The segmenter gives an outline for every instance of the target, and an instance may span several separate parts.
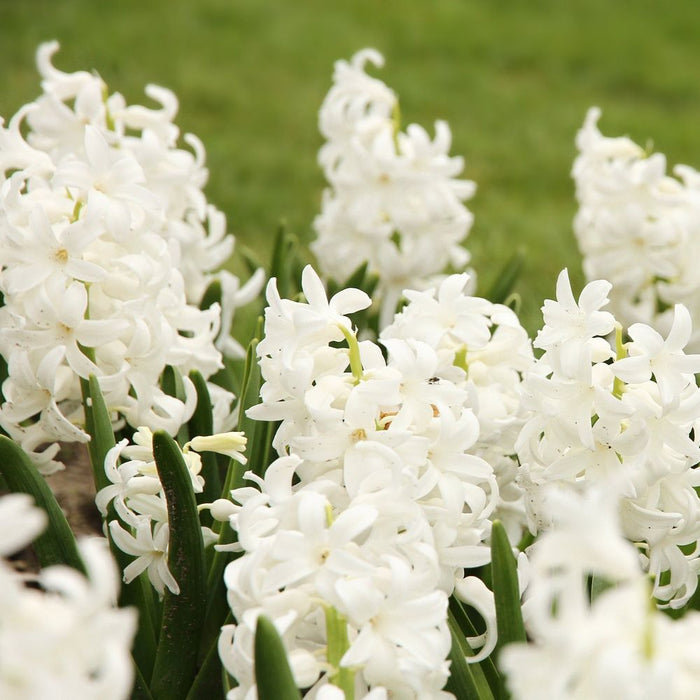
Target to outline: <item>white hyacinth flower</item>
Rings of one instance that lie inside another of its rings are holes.
[[[649,584],[640,567],[637,551],[622,537],[614,491],[593,489],[583,496],[560,492],[556,488],[548,490],[549,508],[555,525],[530,549],[530,572],[523,610],[530,641],[510,645],[503,649],[499,661],[506,675],[509,690],[515,700],[574,698],[582,700],[609,697],[630,699],[666,697],[672,700],[688,700],[695,697],[700,679],[700,667],[692,652],[700,631],[700,613],[690,610],[682,619],[672,620],[654,607]],[[593,599],[589,600],[588,577],[593,576]]]
[[[127,104],[119,93],[111,94],[95,72],[63,73],[50,63],[59,46],[54,42],[40,46],[36,59],[42,79],[42,94],[13,117],[6,128],[0,120],[0,291],[4,297],[0,312],[0,355],[8,367],[0,410],[0,427],[24,448],[44,474],[62,467],[56,459],[57,442],[84,441],[80,380],[96,374],[116,426],[125,420],[134,427],[144,425],[174,434],[193,412],[196,395],[187,374],[196,369],[207,379],[222,367],[221,350],[242,356],[242,350],[229,336],[234,309],[254,297],[263,285],[261,272],[243,287],[230,272],[223,277],[221,305],[199,310],[204,293],[232,251],[234,239],[226,234],[225,217],[207,202],[202,190],[207,180],[204,148],[196,137],[186,134],[180,147],[180,132],[173,122],[179,104],[167,89],[150,86],[145,91],[160,107],[150,108]],[[185,401],[164,394],[158,381],[168,364],[184,375]],[[232,394],[214,387],[216,430],[230,427]],[[55,377],[47,380],[47,357]]]
[[[49,566],[37,575],[38,588],[26,586],[21,575],[0,558],[0,696],[9,700],[46,697],[85,700],[126,700],[131,694],[134,675],[131,647],[136,629],[135,610],[116,607],[119,588],[117,571],[103,538],[80,540],[79,549],[87,570],[87,577],[65,566]],[[31,499],[23,493],[0,497],[0,554],[4,557],[29,544],[46,525],[46,514],[31,503]]]
[[[463,168],[463,158],[449,155],[451,132],[446,122],[436,121],[434,139],[419,125],[411,124],[402,132],[397,122],[398,101],[394,93],[380,81],[364,73],[366,63],[382,66],[383,59],[378,52],[365,48],[349,61],[336,62],[333,84],[320,110],[319,126],[327,141],[319,153],[319,160],[330,185],[324,194],[321,212],[314,223],[318,238],[311,245],[324,275],[343,282],[366,261],[369,273],[380,277],[377,292],[381,311],[380,328],[390,323],[403,289],[429,287],[448,265],[462,270],[470,256],[461,245],[469,232],[473,217],[463,204],[476,190],[473,182],[457,179]]]
[[[531,533],[547,531],[553,526],[544,493],[554,484],[564,491],[586,493],[589,489],[610,488],[615,494],[624,534],[641,549],[645,568],[653,575],[653,595],[669,607],[680,608],[690,599],[697,587],[700,564],[700,502],[696,464],[700,461],[700,449],[697,444],[697,415],[700,393],[692,374],[700,369],[697,355],[687,355],[685,349],[692,335],[690,313],[679,305],[666,338],[644,323],[629,327],[630,342],[623,343],[623,330],[613,315],[601,309],[607,305],[611,284],[601,280],[589,282],[576,302],[565,270],[559,276],[556,301],[546,301],[543,308],[545,323],[534,343],[545,351],[524,377],[524,407],[532,412],[515,445],[521,465],[517,480],[525,495],[525,504]],[[606,335],[615,328],[618,336],[613,347]]]
[[[606,137],[596,126],[602,111],[591,107],[575,140],[579,151],[572,168],[579,208],[574,221],[574,229],[583,258],[583,267],[588,280],[605,279],[614,285],[610,296],[610,309],[624,326],[644,322],[665,335],[671,327],[674,306],[680,302],[688,308],[696,326],[688,349],[696,350],[700,342],[700,291],[695,262],[699,253],[700,229],[700,179],[696,170],[688,166],[675,166],[674,177],[666,173],[666,158],[660,153],[650,154],[626,137]]]
[[[509,309],[468,295],[468,275],[449,276],[436,288],[405,293],[409,303],[380,336],[380,343],[359,339],[347,314],[367,307],[369,300],[360,290],[346,289],[329,300],[315,271],[306,267],[302,280],[305,301],[280,299],[274,279],[268,284],[265,334],[257,349],[262,376],[261,402],[247,411],[250,418],[281,421],[272,443],[279,455],[261,478],[250,472],[244,476],[256,485],[233,490],[233,505],[216,502],[213,509],[236,530],[238,558],[225,569],[228,601],[237,624],[223,629],[218,650],[224,665],[240,684],[229,697],[242,698],[256,692],[251,667],[255,622],[260,614],[268,615],[280,632],[297,684],[320,694],[339,667],[355,675],[355,687],[402,697],[450,698],[442,689],[448,677],[449,630],[447,626],[447,600],[453,592],[483,615],[488,627],[485,637],[469,641],[482,650],[474,660],[485,658],[496,645],[493,595],[464,570],[489,563],[491,518],[503,514],[518,539],[525,528],[523,493],[515,484],[514,442],[524,418],[519,409],[521,374],[533,361],[528,337]],[[329,649],[336,648],[338,626],[348,634],[341,658],[329,659]],[[489,459],[498,456],[500,470],[497,474]],[[316,665],[309,665],[309,653],[315,653]]]

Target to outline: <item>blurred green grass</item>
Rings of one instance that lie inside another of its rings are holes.
[[[453,130],[453,152],[466,157],[465,177],[475,180],[480,188],[469,206],[476,220],[467,243],[484,290],[516,247],[527,254],[525,273],[519,284],[525,325],[537,329],[542,299],[552,295],[557,271],[568,265],[576,286],[583,282],[571,226],[575,204],[569,172],[574,154],[574,137],[590,104],[603,108],[602,130],[611,136],[624,133],[667,154],[670,161],[700,166],[700,7],[692,0],[676,0],[662,5],[651,0],[432,0],[299,0],[168,0],[101,2],[86,0],[0,0],[0,115],[8,117],[39,92],[33,54],[39,42],[57,37],[63,47],[55,62],[62,70],[95,69],[130,101],[143,101],[143,86],[150,81],[174,89],[182,104],[177,124],[201,137],[208,151],[210,199],[228,214],[230,231],[264,258],[280,217],[307,242],[324,183],[315,159],[321,140],[317,130],[317,110],[329,86],[333,61],[373,45],[385,54],[386,66],[378,75],[399,93],[404,120],[430,126],[437,118],[448,120]]]

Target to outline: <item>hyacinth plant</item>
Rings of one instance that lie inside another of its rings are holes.
[[[318,121],[325,140],[318,160],[329,182],[315,226],[317,269],[305,263],[288,233],[278,234],[265,293],[266,308],[252,339],[231,336],[234,309],[258,297],[264,273],[253,265],[249,282],[217,270],[233,251],[224,216],[205,200],[205,148],[174,125],[178,100],[164,88],[146,88],[156,107],[129,105],[93,72],[62,73],[51,62],[57,46],[47,43],[37,53],[43,93],[0,127],[0,472],[9,495],[0,497],[0,693],[3,698],[287,699],[477,698],[694,698],[700,685],[700,664],[691,650],[700,639],[700,471],[700,397],[696,326],[700,321],[689,263],[694,251],[700,176],[686,166],[668,178],[662,156],[646,154],[629,140],[602,137],[592,110],[580,132],[574,172],[580,207],[574,226],[591,280],[576,298],[565,269],[556,282],[556,298],[543,304],[543,328],[531,340],[517,317],[517,298],[509,294],[518,260],[506,266],[495,289],[479,297],[463,244],[473,218],[464,203],[475,191],[450,148],[450,127],[437,121],[434,138],[418,124],[402,128],[397,95],[365,69],[383,62],[373,49],[338,63]],[[77,542],[44,477],[63,468],[64,444],[88,444],[104,536]],[[37,574],[18,573],[8,558],[32,543],[41,568]]]

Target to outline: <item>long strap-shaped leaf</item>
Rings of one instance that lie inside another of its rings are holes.
[[[189,376],[195,387],[197,394],[197,403],[193,414],[188,424],[190,437],[212,435],[214,430],[212,404],[207,383],[200,371],[192,370]],[[198,496],[199,503],[210,503],[220,496],[222,486],[218,465],[217,456],[211,452],[205,452],[201,455],[202,463],[202,476],[204,480],[204,491]]]
[[[63,513],[46,481],[22,449],[7,436],[0,436],[0,469],[11,491],[25,493],[33,497],[37,505],[47,513],[49,523],[44,532],[34,541],[34,549],[42,567],[58,564],[64,564],[85,573],[85,568],[78,552],[75,537]]]
[[[180,588],[179,596],[165,590],[162,624],[150,690],[155,700],[178,700],[187,696],[196,674],[198,647],[206,600],[203,542],[195,498],[189,473],[178,445],[165,431],[156,431],[153,436],[153,451],[159,475],[166,498],[170,531],[168,565]]]
[[[96,376],[91,374],[88,380],[81,379],[81,387],[85,417],[85,427],[91,438],[88,447],[97,491],[109,485],[109,481],[104,470],[104,463],[107,453],[115,444],[113,428],[105,402]]]
[[[453,693],[458,700],[494,700],[494,695],[482,668],[479,664],[468,664],[466,658],[473,655],[459,624],[451,610],[448,614],[448,623],[452,641],[450,653],[450,675],[445,690]]]
[[[485,296],[489,301],[499,304],[505,304],[522,270],[524,263],[524,254],[519,250],[514,252],[501,269],[495,279],[492,285]]]
[[[224,697],[224,693],[221,661],[218,652],[218,639],[214,637],[214,640],[210,643],[209,648],[204,657],[196,677],[187,696],[187,700],[202,700],[210,698],[213,700]],[[220,619],[223,622],[225,616]]]
[[[477,625],[477,620],[479,616],[473,609],[467,609],[453,594],[449,600],[449,620],[452,624],[456,624],[461,632],[462,636],[467,639],[474,638],[479,636]],[[482,670],[485,677],[493,694],[497,695],[501,686],[501,678],[493,659],[493,655],[490,655],[478,663],[478,667]],[[472,656],[476,653],[471,649],[467,640],[467,644],[462,646],[466,651],[466,656]],[[469,664],[471,668],[475,668],[476,664]]]
[[[514,642],[526,642],[526,634],[523,622],[516,562],[505,529],[500,521],[495,521],[492,526],[491,541],[492,567],[492,582],[495,600],[498,634],[498,643],[497,648],[501,648],[507,644]]]
[[[165,393],[185,403],[186,398],[186,393],[182,375],[177,367],[170,365],[166,365],[161,376],[161,387]],[[178,432],[177,437],[181,444],[185,443],[189,437],[186,424],[183,424]]]
[[[301,700],[301,695],[294,681],[283,643],[272,621],[262,614],[257,621],[254,646],[255,662],[255,675],[259,700]]]
[[[500,521],[494,521],[491,534],[492,576],[492,581],[496,611],[498,638],[495,655],[497,661],[501,650],[508,644],[515,642],[525,642],[527,638],[523,622],[516,562],[505,529]],[[507,698],[508,694],[504,686],[500,697]]]

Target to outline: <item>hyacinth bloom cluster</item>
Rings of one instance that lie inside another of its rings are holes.
[[[100,76],[83,71],[64,74],[50,63],[58,47],[56,43],[41,45],[37,58],[43,93],[0,128],[0,311],[0,354],[6,363],[8,377],[1,388],[5,399],[0,408],[0,425],[47,474],[61,466],[55,459],[59,442],[85,441],[79,379],[96,374],[114,419],[174,433],[190,415],[196,392],[185,377],[185,401],[166,395],[158,381],[167,364],[176,368],[185,376],[195,368],[208,378],[222,366],[221,351],[235,351],[228,333],[233,308],[257,292],[258,280],[241,289],[236,278],[226,273],[222,276],[224,324],[218,303],[203,311],[197,307],[217,268],[229,257],[233,246],[223,215],[207,203],[202,190],[207,178],[204,149],[196,136],[183,137],[190,150],[178,147],[179,131],[173,122],[178,106],[175,96],[164,88],[149,86],[145,92],[158,106],[151,108],[128,104],[119,93],[110,94]],[[231,395],[211,385],[219,428],[230,414]]]
[[[515,454],[515,443],[528,414],[524,408],[521,393],[522,375],[534,362],[530,338],[515,314],[509,307],[469,295],[470,281],[468,274],[450,275],[436,288],[421,291],[405,290],[404,294],[408,302],[381,334],[382,343],[390,349],[395,339],[426,344],[436,352],[438,363],[437,376],[449,377],[469,394],[468,402],[479,422],[479,435],[468,452],[480,457],[494,469],[498,485],[497,505],[493,517],[499,519],[506,527],[511,541],[518,543],[526,526],[522,492],[515,482],[518,464]]]
[[[235,505],[231,517],[243,555],[228,565],[225,576],[230,606],[238,624],[224,627],[219,650],[225,667],[240,683],[229,698],[253,698],[252,645],[257,615],[264,613],[274,621],[285,642],[298,686],[321,688],[338,673],[357,673],[355,681],[361,692],[385,690],[393,697],[442,698],[447,677],[450,642],[446,616],[448,596],[455,593],[493,621],[489,593],[479,579],[464,576],[464,570],[488,563],[491,518],[502,505],[498,475],[481,454],[489,454],[498,431],[506,438],[521,419],[516,398],[520,367],[531,354],[526,335],[508,309],[464,294],[468,275],[449,276],[437,289],[406,293],[409,303],[382,335],[380,344],[359,340],[347,315],[369,306],[371,300],[361,291],[348,288],[328,300],[319,278],[309,266],[303,276],[304,303],[279,298],[274,281],[268,285],[265,336],[257,348],[262,374],[261,403],[248,411],[254,419],[281,421],[273,443],[280,457],[270,465],[263,478],[247,474],[257,485],[234,490]],[[502,352],[503,335],[514,341],[516,360]],[[496,639],[490,634],[479,658],[487,655]],[[331,633],[341,624],[344,644]]]
[[[653,606],[649,582],[639,565],[637,551],[624,537],[620,525],[616,485],[599,484],[584,494],[547,489],[546,508],[553,525],[530,550],[527,587],[523,608],[530,640],[529,644],[514,644],[504,649],[499,661],[508,678],[508,686],[513,700],[540,700],[610,698],[633,700],[664,697],[670,700],[692,700],[700,686],[700,666],[696,652],[700,631],[700,613],[694,610],[675,621]]]
[[[22,493],[0,497],[0,696],[9,700],[24,700],[28,698],[47,698],[89,700],[126,700],[130,695],[134,675],[130,651],[136,627],[135,610],[115,608],[119,587],[117,571],[108,553],[105,542],[96,538],[83,541],[79,546],[88,574],[87,578],[73,569],[57,565],[44,569],[33,581],[36,587],[28,587],[20,574],[13,570],[5,558],[30,544],[47,525],[44,511],[34,506],[30,497]]]
[[[556,301],[546,301],[543,308],[545,324],[533,344],[545,351],[525,377],[523,387],[531,414],[518,439],[517,450],[521,465],[519,482],[525,491],[530,528],[534,534],[550,527],[543,495],[553,483],[563,490],[581,491],[615,485],[619,498],[621,528],[626,537],[639,547],[646,568],[654,578],[653,596],[673,607],[682,607],[695,592],[700,567],[700,499],[697,494],[700,476],[694,467],[700,460],[700,448],[697,441],[700,394],[693,374],[700,371],[700,355],[687,355],[684,350],[691,336],[691,319],[686,308],[677,304],[667,338],[643,323],[634,324],[628,329],[629,341],[622,343],[622,330],[612,314],[602,309],[608,304],[609,282],[589,282],[576,302],[565,270],[558,278]],[[617,330],[617,341],[612,345],[607,336]]]
[[[427,288],[450,265],[462,271],[470,258],[461,244],[469,232],[473,217],[463,204],[475,191],[474,183],[457,179],[463,168],[463,158],[450,156],[451,132],[446,122],[437,121],[434,139],[419,125],[413,123],[402,132],[398,123],[398,98],[384,83],[364,72],[366,64],[383,65],[383,58],[376,50],[366,49],[355,54],[351,60],[336,62],[333,85],[320,109],[319,124],[321,133],[327,141],[320,150],[319,161],[330,186],[324,194],[321,212],[314,224],[317,235],[312,247],[324,275],[339,281],[346,281],[356,269],[367,262],[369,272],[379,277],[377,292],[381,307],[381,327],[390,322],[403,288]]]
[[[610,138],[602,135],[596,125],[601,113],[598,108],[591,108],[576,140],[579,153],[573,165],[573,171],[579,208],[574,223],[574,230],[584,259],[583,264],[588,279],[606,279],[612,283],[611,310],[624,325],[642,321],[664,332],[671,328],[674,304],[681,303],[687,307],[696,323],[696,329],[691,341],[691,349],[700,348],[700,286],[695,262],[700,254],[700,175],[692,167],[679,165],[674,168],[675,178],[666,173],[666,159],[662,153],[650,154],[627,137]]]
[[[105,473],[111,484],[101,489],[96,496],[96,504],[108,528],[110,538],[118,548],[133,558],[123,572],[124,582],[128,584],[145,571],[152,586],[162,597],[166,588],[173,594],[179,594],[181,588],[168,568],[169,540],[169,528],[167,504],[153,454],[153,435],[150,429],[142,426],[134,433],[131,445],[125,438],[109,451],[105,460]],[[241,454],[247,441],[241,433],[231,432],[213,436],[195,437],[182,447],[182,456],[191,478],[193,493],[200,494],[204,487],[204,479],[201,475],[202,463],[198,451],[211,451],[220,452],[244,464],[246,458]],[[201,526],[204,545],[211,545],[218,537],[210,528]],[[118,518],[107,522],[108,508],[111,504]]]

